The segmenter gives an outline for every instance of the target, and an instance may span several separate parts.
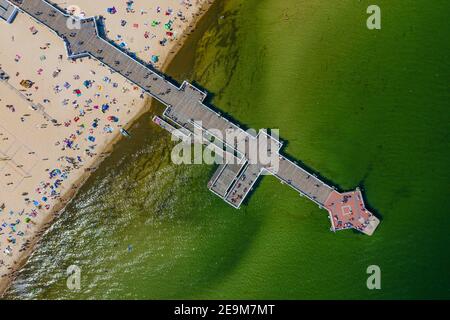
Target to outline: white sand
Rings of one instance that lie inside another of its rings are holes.
[[[14,275],[32,251],[34,243],[50,221],[72,197],[81,184],[104,157],[114,141],[121,136],[118,128],[125,127],[146,109],[148,102],[141,90],[117,74],[112,74],[95,60],[84,59],[74,62],[67,59],[63,41],[48,29],[21,12],[11,26],[0,21],[0,68],[11,77],[7,82],[0,81],[0,296],[7,287]],[[134,0],[133,12],[127,12],[126,0],[99,1],[85,0],[71,0],[69,4],[78,6],[86,16],[101,15],[105,17],[108,36],[119,44],[123,42],[142,59],[149,62],[152,56],[157,56],[159,60],[154,66],[162,68],[181,45],[181,40],[212,1],[176,0]],[[20,85],[21,79],[34,81],[32,88],[27,89]],[[110,14],[105,11],[107,6],[116,8],[118,13]],[[166,30],[164,26],[171,19],[173,30]],[[118,117],[118,123],[107,120],[110,116]],[[33,26],[38,31],[34,36],[30,30]],[[49,119],[54,119],[60,124],[56,127]],[[108,110],[101,112],[104,104],[109,106]],[[159,41],[167,39],[163,47]],[[60,6],[65,7],[64,2],[58,2]],[[123,19],[127,22],[125,26],[121,25]],[[85,87],[85,81],[89,81],[89,87]],[[96,141],[89,141],[88,137],[93,137]],[[40,110],[31,109],[32,104]],[[153,21],[160,23],[152,27]],[[77,96],[77,89],[82,94]]]

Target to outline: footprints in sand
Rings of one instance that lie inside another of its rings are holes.
[[[15,136],[0,125],[0,187],[2,191],[14,191],[24,179],[30,176],[29,172],[30,172],[36,164],[38,160],[34,151],[14,137]]]

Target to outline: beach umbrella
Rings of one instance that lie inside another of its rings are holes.
[[[159,60],[159,56],[155,55],[152,55],[151,60],[153,63],[157,63]]]
[[[83,84],[86,88],[90,88],[92,85],[91,81],[89,80],[85,80],[83,83]]]
[[[120,120],[116,117],[114,116],[110,116],[109,115],[108,120],[113,122],[117,122]]]
[[[92,142],[95,142],[95,137],[93,136],[88,136],[88,140]]]
[[[167,30],[171,30],[172,28],[172,21],[170,21],[164,25],[164,28]]]
[[[109,109],[109,105],[107,104],[103,104],[102,107],[102,112],[104,113]]]

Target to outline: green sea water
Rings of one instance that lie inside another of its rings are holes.
[[[235,210],[207,190],[206,184],[215,168],[207,165],[177,166],[170,162],[171,143],[168,134],[151,124],[151,114],[144,115],[130,130],[132,138],[122,140],[44,237],[35,253],[18,276],[6,298],[44,298],[51,299],[128,298],[236,298],[300,299],[323,298],[353,299],[396,298],[450,298],[450,229],[449,172],[450,78],[448,1],[376,1],[382,11],[382,29],[371,31],[365,27],[367,1],[237,0],[218,0],[173,62],[168,71],[176,80],[190,79],[212,92],[212,103],[249,128],[279,128],[281,137],[288,142],[285,152],[321,174],[342,190],[363,187],[368,205],[383,220],[373,237],[350,231],[331,233],[326,212],[271,177],[264,177],[248,202],[239,210]],[[65,271],[73,263],[81,268],[81,291],[74,292],[67,289]],[[367,290],[367,267],[374,264],[381,267],[381,290]],[[162,106],[154,105],[152,113],[162,111]]]

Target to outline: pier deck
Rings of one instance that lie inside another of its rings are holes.
[[[12,23],[17,13],[17,8],[9,3],[8,1],[4,0],[0,0],[0,19],[2,19],[8,23]]]
[[[89,56],[98,60],[113,71],[119,73],[131,82],[137,85],[146,93],[161,102],[166,106],[163,116],[167,121],[156,116],[153,121],[170,132],[177,134],[180,139],[191,139],[196,130],[201,130],[201,142],[211,146],[210,136],[223,144],[224,155],[232,154],[231,158],[237,162],[220,164],[208,185],[211,191],[236,208],[240,207],[262,174],[270,174],[327,210],[331,221],[331,230],[353,228],[366,234],[371,235],[379,223],[378,219],[365,208],[361,192],[358,190],[342,194],[279,153],[282,143],[271,138],[271,143],[267,148],[267,154],[275,155],[279,160],[279,166],[275,168],[260,162],[253,163],[249,161],[250,154],[248,148],[243,150],[237,147],[241,141],[246,145],[263,137],[266,133],[262,130],[257,134],[245,131],[237,125],[203,103],[207,94],[186,81],[179,87],[149,66],[145,65],[129,53],[117,47],[101,34],[99,19],[94,17],[74,21],[70,15],[45,0],[7,0],[40,23],[46,25],[64,40],[69,58],[74,59]],[[232,144],[224,139],[230,130],[238,133]],[[213,146],[219,153],[219,144]]]
[[[281,155],[279,169],[275,176],[288,185],[309,198],[320,205],[324,205],[325,202],[330,194],[334,189],[329,186],[310,173],[309,173],[288,159]]]

